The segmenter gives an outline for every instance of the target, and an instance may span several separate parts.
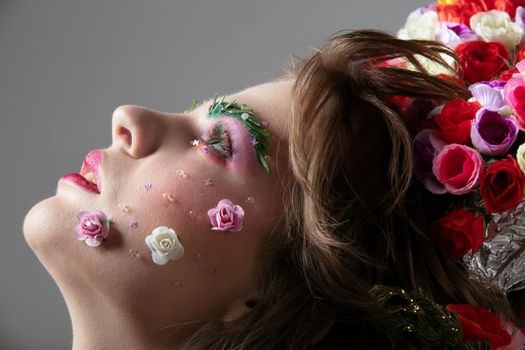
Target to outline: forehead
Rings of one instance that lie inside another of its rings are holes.
[[[230,96],[235,99],[240,103],[245,104],[254,110],[255,117],[261,122],[269,122],[268,128],[274,137],[281,138],[287,138],[286,133],[287,123],[290,119],[291,111],[291,90],[294,83],[290,80],[284,81],[276,81],[254,86]]]

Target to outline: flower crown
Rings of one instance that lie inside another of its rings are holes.
[[[411,13],[397,36],[402,39],[433,40],[440,42],[454,50],[459,59],[460,80],[450,76],[449,69],[422,57],[417,57],[427,72],[468,87],[471,96],[468,100],[458,99],[444,102],[398,97],[393,99],[405,113],[425,116],[418,128],[413,141],[414,153],[414,174],[427,190],[449,205],[448,211],[431,225],[429,237],[441,251],[464,260],[473,275],[491,281],[505,292],[525,288],[525,202],[524,198],[525,180],[525,0],[438,0]],[[395,60],[395,65],[414,70],[413,65]],[[449,57],[443,58],[453,66],[456,62]]]
[[[414,138],[414,174],[424,187],[449,206],[448,212],[431,224],[429,238],[444,252],[463,259],[474,275],[491,281],[505,292],[525,288],[525,212],[524,188],[525,179],[525,0],[438,0],[411,13],[397,36],[402,39],[431,40],[438,41],[454,50],[459,59],[460,80],[449,76],[449,69],[423,57],[416,57],[427,72],[468,87],[472,97],[467,100],[434,101],[397,97],[393,100],[405,112],[424,116]],[[448,305],[446,310],[415,294],[409,296],[403,291],[387,290],[383,288],[371,292],[393,314],[394,326],[402,327],[403,338],[414,339],[414,331],[425,341],[435,339],[433,331],[442,326],[446,335],[440,339],[454,340],[454,344],[446,344],[446,348],[496,348],[503,346],[523,346],[523,340],[517,345],[517,333],[513,342],[500,327],[479,338],[470,336],[485,327],[489,319],[498,319],[486,310],[473,308],[468,305]],[[394,60],[393,64],[414,70],[412,65]],[[418,316],[423,308],[428,318],[422,321]],[[442,320],[429,327],[433,318],[439,316]],[[449,57],[443,57],[452,66],[457,63]],[[476,323],[476,332],[469,328]],[[459,333],[463,339],[456,343]],[[460,322],[454,317],[449,312],[455,313]]]

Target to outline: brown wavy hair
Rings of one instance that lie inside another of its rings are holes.
[[[323,348],[382,349],[395,348],[396,337],[386,323],[385,312],[368,293],[372,285],[381,284],[413,290],[419,288],[439,304],[464,303],[488,308],[501,315],[510,317],[507,300],[501,293],[471,278],[459,259],[441,254],[425,235],[430,223],[444,206],[432,199],[413,177],[412,137],[417,120],[409,120],[390,102],[392,95],[445,100],[469,97],[467,89],[447,80],[430,75],[421,64],[421,57],[448,68],[453,76],[458,74],[444,59],[443,54],[455,59],[454,53],[439,43],[427,41],[404,41],[379,31],[361,30],[337,34],[325,42],[308,58],[299,63],[287,76],[295,79],[292,95],[292,119],[290,125],[290,168],[292,173],[285,197],[283,220],[268,238],[260,254],[258,283],[262,294],[247,315],[230,323],[209,322],[189,340],[187,348],[210,349],[292,349]],[[393,59],[404,59],[417,69],[408,70],[382,64]]]

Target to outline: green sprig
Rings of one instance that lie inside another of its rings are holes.
[[[188,113],[196,109],[199,104],[199,100],[194,98],[193,100],[192,98],[192,102],[190,107],[184,111],[184,113]]]
[[[218,117],[224,115],[235,117],[237,119],[246,127],[252,137],[257,142],[254,146],[258,161],[264,169],[267,174],[271,173],[269,162],[271,156],[271,152],[266,139],[271,136],[270,132],[263,127],[255,118],[252,109],[244,105],[238,105],[235,100],[229,101],[225,101],[223,96],[220,100],[217,100],[217,94],[214,98],[212,103],[209,108],[208,113],[208,118]]]
[[[423,290],[408,292],[403,289],[379,285],[375,285],[369,292],[385,310],[389,318],[390,327],[399,335],[399,342],[395,348],[413,350],[422,349],[488,350],[492,348],[490,342],[480,342],[462,341],[461,328],[460,323],[456,315],[437,304],[424,295]]]

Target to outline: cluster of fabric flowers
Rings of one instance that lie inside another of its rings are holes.
[[[463,80],[457,83],[466,85],[473,96],[468,100],[454,100],[432,107],[414,139],[415,175],[430,192],[437,194],[450,194],[463,197],[462,205],[455,208],[433,224],[430,236],[443,251],[458,257],[477,252],[484,241],[485,223],[489,221],[492,214],[515,208],[522,201],[525,181],[525,147],[523,133],[525,125],[525,0],[442,0],[418,9],[410,14],[404,27],[397,34],[403,39],[436,40],[452,48],[459,58]],[[446,68],[422,59],[423,66],[432,74],[445,76],[448,72]]]

